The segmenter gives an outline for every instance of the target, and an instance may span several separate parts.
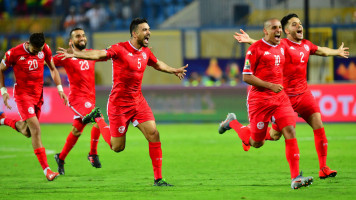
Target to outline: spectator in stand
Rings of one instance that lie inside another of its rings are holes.
[[[108,17],[108,15],[102,4],[95,3],[93,7],[87,11],[85,15],[89,22],[90,29],[93,31],[97,31],[104,27],[107,21]]]

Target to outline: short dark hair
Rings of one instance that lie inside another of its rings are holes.
[[[45,42],[45,38],[43,33],[33,33],[32,35],[31,33],[29,40],[30,44],[37,48],[41,48],[44,44]]]
[[[281,21],[282,29],[285,34],[285,28],[288,23],[288,22],[291,18],[295,17],[299,19],[298,15],[294,13],[290,13],[292,14],[289,14],[283,17]]]
[[[134,30],[135,32],[139,24],[145,23],[149,23],[148,22],[146,19],[142,18],[136,18],[132,20],[130,26],[130,33],[132,38],[132,33]]]
[[[70,39],[71,37],[73,32],[79,30],[83,30],[83,31],[85,30],[79,27],[75,27],[77,28],[72,29],[69,34]]]

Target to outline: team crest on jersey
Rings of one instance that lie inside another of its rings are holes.
[[[250,69],[250,63],[249,59],[246,59],[244,67],[244,69]]]
[[[304,43],[304,48],[307,50],[305,51],[309,51],[309,46],[305,44]]]
[[[85,107],[87,108],[89,108],[93,105],[89,102],[85,102]]]
[[[144,59],[147,59],[147,56],[145,52],[142,52],[142,55]]]
[[[249,51],[248,50],[247,55],[252,55],[251,51]]]
[[[34,108],[33,107],[29,107],[28,110],[29,114],[34,114]]]
[[[282,56],[283,54],[284,56],[284,49],[282,48],[280,48]]]
[[[120,133],[124,133],[125,129],[125,126],[120,126],[118,130]]]
[[[262,129],[264,128],[264,123],[263,122],[259,122],[258,124],[257,122],[257,128],[261,130]]]
[[[38,56],[39,59],[43,59],[44,55],[45,54],[41,51],[42,52],[39,52],[37,56]]]

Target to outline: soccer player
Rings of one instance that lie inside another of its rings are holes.
[[[63,91],[59,74],[53,62],[52,53],[49,47],[45,42],[45,38],[43,33],[32,33],[28,42],[19,45],[7,51],[0,65],[1,72],[0,75],[0,83],[1,93],[5,104],[8,109],[12,109],[8,102],[9,98],[10,98],[4,85],[4,71],[10,67],[13,67],[16,80],[14,91],[14,96],[20,116],[23,121],[19,121],[19,122],[27,125],[32,139],[32,145],[35,153],[42,167],[44,173],[48,181],[54,180],[59,174],[59,173],[51,171],[47,162],[46,152],[41,140],[41,131],[39,121],[41,111],[41,107],[43,103],[43,79],[44,63],[46,62],[50,70],[52,78],[57,86],[59,95],[63,99],[65,104],[67,104],[67,98]],[[14,123],[12,123],[12,127],[14,128]]]
[[[308,40],[303,39],[303,27],[299,17],[295,14],[289,14],[284,17],[281,22],[284,33],[287,35],[287,38],[282,39],[281,43],[286,46],[286,62],[283,71],[284,78],[283,85],[293,107],[294,111],[298,113],[311,127],[314,133],[314,140],[319,162],[319,178],[324,179],[330,177],[334,177],[337,175],[337,171],[330,169],[326,164],[328,142],[325,133],[324,127],[321,118],[320,109],[307,85],[306,73],[307,75],[307,63],[310,55],[329,56],[338,56],[348,58],[349,53],[343,43],[341,45],[338,49],[329,49],[331,48],[317,46]],[[235,39],[240,42],[246,42],[251,44],[257,41],[251,39],[242,29],[240,33],[235,34]],[[281,135],[280,127],[279,127],[272,123],[273,138],[278,140]]]
[[[274,116],[276,124],[280,127],[285,138],[287,160],[289,164],[292,179],[291,186],[292,189],[297,189],[303,186],[311,185],[313,177],[303,177],[301,172],[299,175],[299,150],[296,137],[295,128],[296,119],[288,97],[283,89],[283,76],[282,69],[285,62],[284,47],[280,45],[280,38],[282,31],[281,22],[277,19],[269,19],[264,24],[264,38],[251,45],[246,54],[245,63],[243,73],[243,80],[253,86],[249,92],[247,101],[250,126],[244,126],[237,121],[235,114],[229,113],[226,120],[221,123],[219,129],[219,133],[223,133],[227,130],[233,128],[238,134],[245,146],[249,148],[249,145],[259,149],[264,143],[265,139],[270,139],[270,135],[266,134],[269,122],[272,116]]]
[[[95,60],[86,60],[74,58],[63,59],[57,55],[53,57],[56,66],[64,66],[67,73],[70,85],[69,102],[69,106],[75,114],[73,123],[73,127],[67,138],[64,146],[61,152],[55,155],[55,159],[58,165],[58,171],[61,175],[65,174],[64,168],[65,158],[74,146],[86,125],[81,119],[91,112],[95,107]],[[100,132],[106,132],[110,134],[109,127],[101,116],[97,118],[98,123],[93,126],[91,130],[91,138],[90,151],[88,155],[88,159],[93,167],[101,168],[101,164],[99,160],[99,156],[97,154],[97,147],[100,135]],[[87,40],[85,32],[82,28],[76,28],[70,31],[70,38],[69,45],[72,46],[74,51],[86,51]]]
[[[138,18],[132,20],[130,27],[130,31],[131,37],[129,41],[118,43],[111,46],[106,50],[93,50],[68,52],[67,50],[62,48],[58,53],[63,53],[63,58],[69,58],[74,57],[89,60],[112,59],[113,65],[113,85],[109,99],[107,109],[110,125],[111,140],[109,135],[103,134],[104,139],[112,148],[116,152],[122,152],[125,148],[126,134],[130,121],[140,130],[148,141],[149,153],[152,162],[154,174],[154,186],[171,186],[162,177],[161,169],[162,163],[162,152],[160,139],[153,114],[150,108],[142,94],[141,87],[143,75],[147,65],[154,67],[157,70],[168,73],[174,74],[180,79],[184,78],[188,65],[178,68],[173,68],[161,61],[157,59],[148,47],[148,43],[151,33],[147,20]],[[93,114],[93,118],[98,115]]]

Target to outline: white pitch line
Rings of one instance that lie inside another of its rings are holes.
[[[0,147],[0,151],[3,155],[0,156],[0,159],[5,159],[17,157],[24,156],[26,157],[33,156],[33,151],[29,151],[29,149],[12,148]],[[3,153],[5,152],[25,152],[25,154],[17,155],[8,155]],[[46,155],[51,155],[55,154],[56,150],[46,149]]]

